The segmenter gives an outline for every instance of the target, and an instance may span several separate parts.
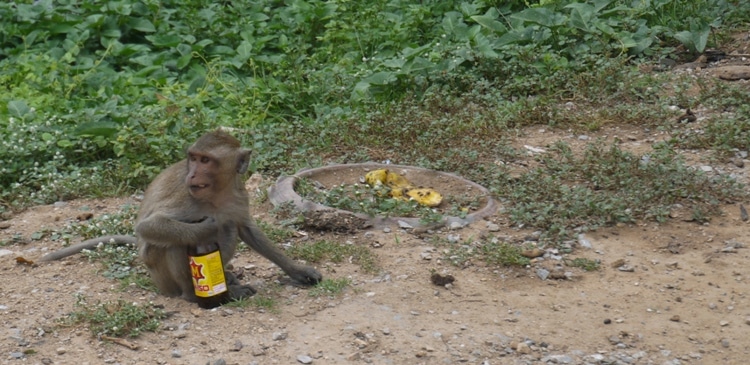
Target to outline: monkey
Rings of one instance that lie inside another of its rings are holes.
[[[231,299],[239,299],[251,296],[257,291],[249,285],[243,285],[226,267],[235,252],[239,238],[257,252],[277,265],[296,282],[305,285],[314,285],[322,281],[322,275],[314,268],[296,262],[284,254],[258,227],[250,216],[248,195],[241,177],[248,169],[251,151],[241,147],[239,140],[220,129],[203,135],[187,149],[187,158],[166,168],[147,187],[136,219],[135,236],[106,236],[89,240],[45,255],[39,260],[44,261],[57,260],[94,247],[100,242],[114,242],[118,244],[136,243],[140,258],[148,270],[152,279],[161,293],[171,297],[180,297],[191,302],[197,301],[188,262],[188,249],[201,244],[218,242]]]

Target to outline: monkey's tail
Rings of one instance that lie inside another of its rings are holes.
[[[93,249],[101,243],[104,244],[111,244],[113,243],[118,245],[129,244],[136,244],[137,241],[135,237],[126,235],[107,235],[83,241],[83,242],[49,253],[41,257],[38,261],[43,261],[41,262],[58,260],[78,253],[85,249]]]

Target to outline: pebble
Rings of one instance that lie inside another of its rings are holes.
[[[413,226],[406,222],[402,220],[398,220],[398,226],[403,229],[412,229],[413,227]]]
[[[730,344],[728,340],[726,339],[722,339],[721,341],[721,345],[725,348],[729,348]]]
[[[548,277],[550,273],[548,270],[542,268],[538,268],[536,272],[537,276],[542,280],[546,280]]]
[[[0,249],[0,257],[11,255],[15,254],[13,253],[15,252],[5,249]]]
[[[217,360],[216,360],[213,365],[226,365],[226,361],[222,358],[221,358]]]
[[[633,266],[629,265],[626,264],[619,267],[618,270],[624,272],[634,272],[635,270]]]
[[[310,356],[306,355],[298,355],[297,357],[297,361],[303,364],[310,364],[314,361],[313,360]]]
[[[56,349],[56,353],[59,355],[61,355],[65,354],[67,350],[63,347],[60,347]]]
[[[750,325],[750,316],[749,316],[745,318],[745,323],[746,325]]]
[[[234,344],[234,347],[229,351],[233,351],[237,352],[241,350],[244,346],[242,342],[240,340],[236,340]]]
[[[172,358],[181,358],[181,356],[182,356],[180,351],[175,349],[171,353]]]
[[[579,234],[578,238],[578,242],[580,246],[584,248],[591,249],[592,247],[591,242],[587,239],[586,239],[584,234]]]
[[[272,335],[272,340],[276,341],[285,340],[288,336],[289,335],[285,332],[274,332]]]
[[[515,350],[520,354],[527,354],[531,353],[531,348],[524,342],[522,342],[517,345]]]
[[[500,226],[496,224],[491,222],[487,222],[487,230],[490,232],[496,232],[500,230]]]
[[[714,169],[710,166],[706,165],[702,165],[701,167],[700,165],[700,170],[706,173],[714,171],[712,170]]]
[[[681,319],[679,315],[675,315],[670,318],[670,321],[676,322],[680,322]]]
[[[451,222],[451,223],[449,226],[450,230],[457,230],[463,228],[463,224],[460,222]]]
[[[391,233],[391,229],[389,227],[385,227],[384,229],[383,227],[383,232],[386,233]]]
[[[460,235],[456,234],[450,234],[445,238],[451,243],[456,243],[460,241]]]

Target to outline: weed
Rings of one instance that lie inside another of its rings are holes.
[[[335,296],[341,293],[347,287],[351,285],[351,280],[347,278],[340,278],[336,279],[325,279],[309,290],[309,295],[314,297],[327,296]]]
[[[326,260],[336,263],[342,262],[346,259],[359,265],[365,273],[376,273],[379,269],[375,254],[367,247],[354,244],[342,244],[327,240],[323,240],[308,244],[303,244],[290,247],[286,252],[292,257],[310,262],[317,263]]]
[[[166,318],[165,312],[151,305],[140,305],[119,300],[115,302],[98,302],[93,305],[87,302],[86,297],[77,294],[75,309],[64,321],[70,324],[76,324],[85,323],[90,329],[94,335],[106,335],[116,337],[136,337],[145,331],[156,332],[159,327],[159,320]]]
[[[599,269],[601,264],[600,260],[595,260],[584,258],[577,258],[570,260],[565,260],[565,262],[568,266],[581,268],[586,271],[595,271]]]

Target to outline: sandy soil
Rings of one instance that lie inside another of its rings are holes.
[[[703,225],[676,219],[665,224],[647,223],[606,228],[583,236],[591,248],[578,247],[572,256],[602,260],[601,271],[590,272],[564,267],[573,274],[570,280],[540,280],[538,268],[554,269],[562,263],[549,256],[526,268],[497,268],[476,261],[462,268],[449,265],[442,250],[425,239],[394,227],[389,231],[379,228],[343,236],[308,231],[309,239],[325,238],[357,245],[369,245],[378,256],[382,271],[375,275],[362,273],[354,263],[324,263],[317,266],[327,278],[350,278],[353,285],[337,297],[311,297],[306,290],[286,285],[269,292],[278,302],[274,311],[245,308],[199,309],[196,305],[136,288],[118,289],[118,283],[100,275],[101,266],[78,255],[60,261],[32,266],[16,264],[15,256],[34,259],[61,244],[47,239],[0,248],[0,274],[4,288],[0,292],[0,364],[287,364],[302,363],[325,364],[373,363],[380,364],[746,364],[750,351],[750,301],[749,294],[750,224],[741,221],[738,205],[725,205],[724,214]],[[76,292],[98,301],[154,302],[172,313],[158,333],[147,333],[129,341],[139,346],[135,350],[93,337],[86,327],[60,327],[58,321],[74,309]],[[18,235],[27,239],[42,228],[59,229],[86,210],[97,216],[118,211],[123,204],[138,202],[130,198],[99,200],[82,200],[32,208],[11,218],[0,231],[0,241]],[[458,234],[462,240],[489,234],[501,239],[522,240],[533,232],[511,226],[501,213],[487,219],[501,230],[490,230],[485,220],[455,231],[434,233],[439,237]],[[264,289],[281,279],[278,268],[253,252],[243,251],[234,258],[234,267],[247,268],[244,280]],[[654,142],[669,135],[611,125],[589,137],[620,138],[625,149],[643,152]],[[586,140],[570,132],[535,128],[525,131],[517,144],[542,147],[558,139],[581,145]],[[734,174],[745,183],[750,183],[748,170],[724,161],[710,164],[717,172]],[[429,280],[433,270],[457,278],[450,288],[434,286]],[[267,203],[253,208],[258,218],[272,222]],[[702,164],[700,154],[684,151],[688,159]],[[633,271],[621,271],[623,264]]]

